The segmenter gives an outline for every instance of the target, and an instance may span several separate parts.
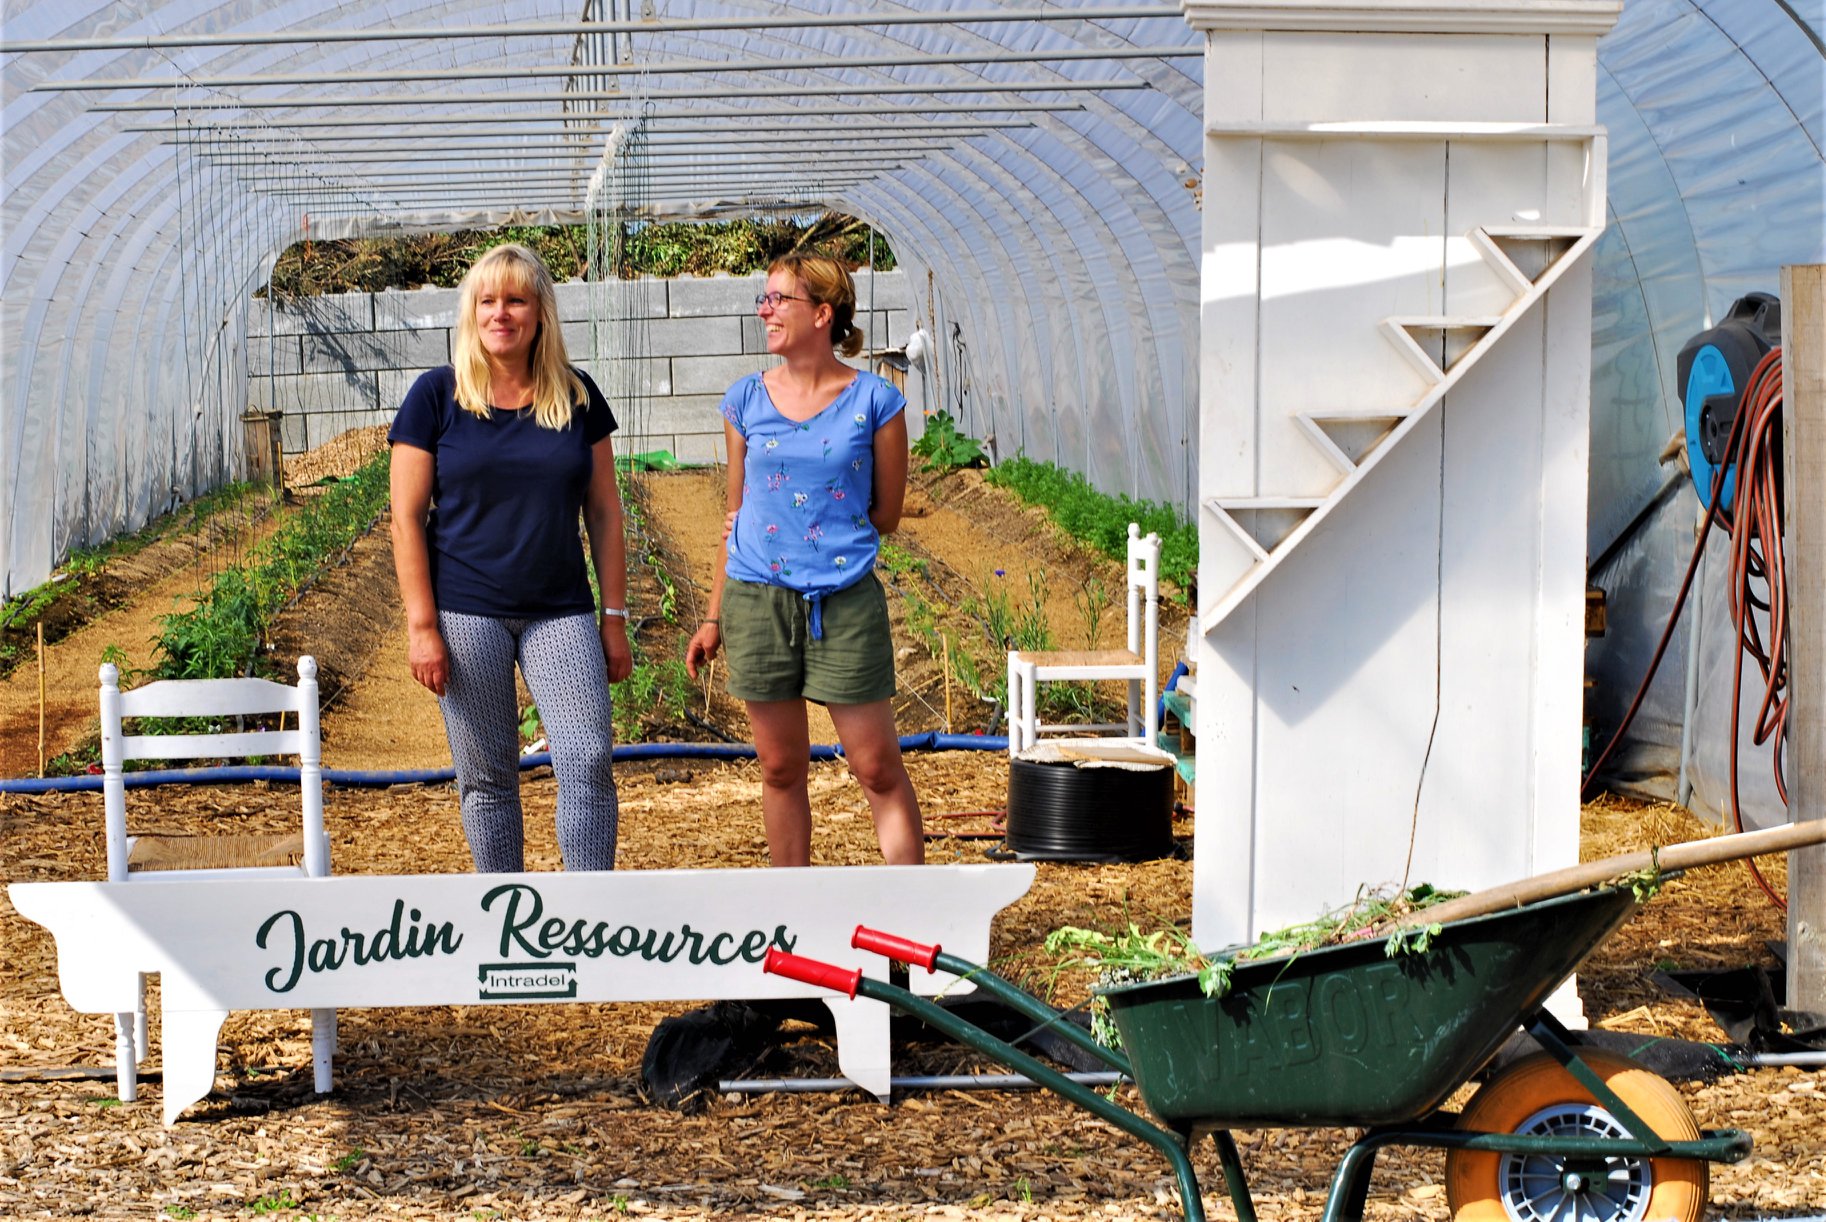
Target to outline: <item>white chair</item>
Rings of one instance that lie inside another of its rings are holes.
[[[237,879],[266,875],[323,877],[329,874],[329,846],[323,823],[317,665],[312,657],[299,658],[297,687],[257,678],[157,681],[123,693],[115,664],[100,667],[101,748],[109,882],[130,884]],[[296,754],[300,763],[301,832],[276,836],[134,837],[128,831],[123,767],[126,760],[191,760]],[[147,1043],[143,972],[136,1010],[116,1014],[116,1059],[120,1101],[129,1102],[137,1097],[136,1068]],[[124,734],[123,721],[130,718],[228,718],[279,713],[280,729],[202,733]],[[335,1010],[312,1010],[312,1044],[315,1090],[321,1094],[330,1091],[336,1032]]]
[[[1141,537],[1137,523],[1130,523],[1127,550],[1127,649],[1008,653],[1008,688],[1009,752],[1012,757],[1034,746],[1040,734],[1121,732],[1119,738],[1155,748],[1158,725],[1158,575],[1160,540],[1156,533]],[[1121,724],[1041,724],[1037,711],[1037,686],[1045,681],[1101,681],[1106,680],[1128,681],[1127,721]]]

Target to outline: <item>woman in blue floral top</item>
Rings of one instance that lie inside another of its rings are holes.
[[[756,304],[770,351],[784,363],[736,382],[721,402],[729,461],[727,566],[715,574],[707,618],[688,644],[686,664],[692,677],[722,649],[728,652],[728,691],[747,705],[763,775],[763,817],[773,865],[809,865],[811,829],[807,699],[827,705],[850,767],[869,801],[881,850],[889,865],[923,862],[923,830],[916,796],[901,757],[893,712],[894,662],[885,596],[873,570],[881,537],[897,528],[904,504],[909,459],[904,398],[890,383],[838,360],[860,353],[863,336],[854,324],[855,288],[844,265],[827,257],[793,253],[774,262]]]

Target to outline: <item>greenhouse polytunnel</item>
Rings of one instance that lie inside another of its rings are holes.
[[[70,550],[128,531],[242,472],[251,317],[279,254],[298,240],[496,225],[590,222],[599,235],[651,220],[842,211],[889,239],[913,288],[937,402],[1004,457],[1018,452],[1083,472],[1098,487],[1196,510],[1205,41],[1174,4],[718,2],[254,3],[166,0],[136,5],[8,0],[4,33],[4,423],[0,430],[0,578],[9,597],[44,581]],[[1683,425],[1675,368],[1679,347],[1750,290],[1774,292],[1780,266],[1822,260],[1825,12],[1819,0],[1628,0],[1598,47],[1598,117],[1609,133],[1609,229],[1595,249],[1589,555],[1609,599],[1611,631],[1591,648],[1594,729],[1615,725],[1670,609],[1697,504],[1682,467],[1657,460]],[[1734,639],[1704,592],[1614,767],[1631,784],[1717,809],[1723,741],[1715,684],[1685,681],[1729,666]],[[603,288],[597,361],[638,354],[623,288]]]

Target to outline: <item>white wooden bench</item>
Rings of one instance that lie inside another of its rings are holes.
[[[760,970],[766,949],[774,944],[818,959],[853,962],[879,978],[886,961],[850,950],[849,938],[858,923],[903,933],[978,962],[988,960],[990,918],[1032,887],[1033,865],[982,865],[329,877],[167,883],[154,887],[107,882],[14,883],[7,890],[18,913],[50,930],[57,943],[60,987],[71,1007],[84,1013],[113,1014],[132,1008],[143,972],[161,976],[163,1119],[167,1125],[214,1088],[217,1037],[228,1011],[560,1002],[649,1001],[820,997],[834,1012],[843,1075],[882,1100],[890,1092],[889,1012],[880,1002],[844,999]],[[924,971],[911,973],[911,987],[925,995],[968,991],[969,983]]]

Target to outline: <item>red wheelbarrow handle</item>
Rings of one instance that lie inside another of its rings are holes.
[[[931,973],[942,948],[938,944],[925,945],[884,932],[871,929],[859,924],[852,937],[852,947],[874,952],[890,959],[921,967]]]
[[[844,993],[851,998],[855,997],[862,974],[859,969],[845,969],[820,961],[796,955],[774,948],[769,948],[763,966],[765,972],[784,976],[790,979]]]

